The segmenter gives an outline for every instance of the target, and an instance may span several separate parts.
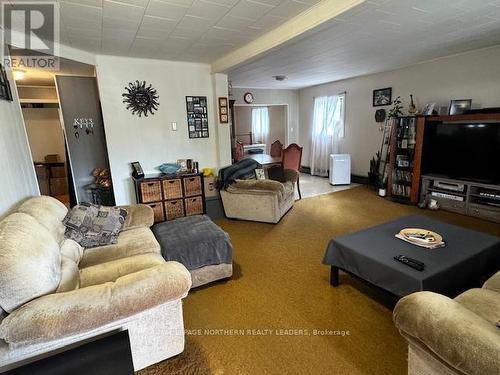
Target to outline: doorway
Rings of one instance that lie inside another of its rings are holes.
[[[287,145],[288,111],[288,105],[270,104],[248,105],[234,104],[234,122],[235,140],[244,144],[246,149],[250,149],[261,148],[263,153],[269,153],[271,144],[277,140],[281,142],[283,145]],[[266,124],[265,129],[259,128],[260,118],[266,117]]]
[[[23,115],[28,140],[41,194],[55,197],[69,208],[81,202],[87,202],[112,206],[115,202],[111,182],[107,150],[94,66],[59,57],[59,70],[55,72],[41,69],[28,68],[21,70],[14,70],[14,76]],[[25,56],[27,51],[11,51],[11,57]]]

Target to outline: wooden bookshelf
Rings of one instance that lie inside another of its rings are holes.
[[[388,197],[401,201],[413,204],[417,204],[420,199],[421,184],[422,176],[422,164],[425,130],[428,125],[441,122],[457,123],[482,121],[487,122],[500,122],[500,113],[482,113],[478,114],[447,115],[441,116],[429,116],[401,117],[391,120],[395,122],[392,127],[392,130],[389,149],[388,181],[387,185]],[[411,166],[412,177],[411,180],[411,188],[409,196],[402,199],[393,191],[394,177],[393,173],[395,168],[397,169],[396,158],[398,150],[398,140],[397,125],[409,118],[413,118],[416,125],[415,140],[415,144]]]

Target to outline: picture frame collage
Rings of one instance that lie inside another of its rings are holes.
[[[186,96],[187,121],[188,125],[188,130],[189,138],[208,138],[209,136],[208,109],[207,111],[207,96]]]

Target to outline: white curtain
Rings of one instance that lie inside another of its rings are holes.
[[[329,158],[330,154],[338,152],[338,139],[344,137],[344,117],[345,95],[340,95],[336,96],[330,96],[318,97],[314,99],[313,126],[311,148],[311,175],[327,176],[329,168]]]
[[[252,131],[254,143],[262,143],[267,145],[268,141],[269,129],[269,116],[267,107],[252,108]]]

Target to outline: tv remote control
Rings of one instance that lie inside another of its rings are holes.
[[[399,255],[394,257],[394,259],[410,267],[419,271],[423,271],[425,268],[425,264],[419,261],[408,257],[403,255]]]

